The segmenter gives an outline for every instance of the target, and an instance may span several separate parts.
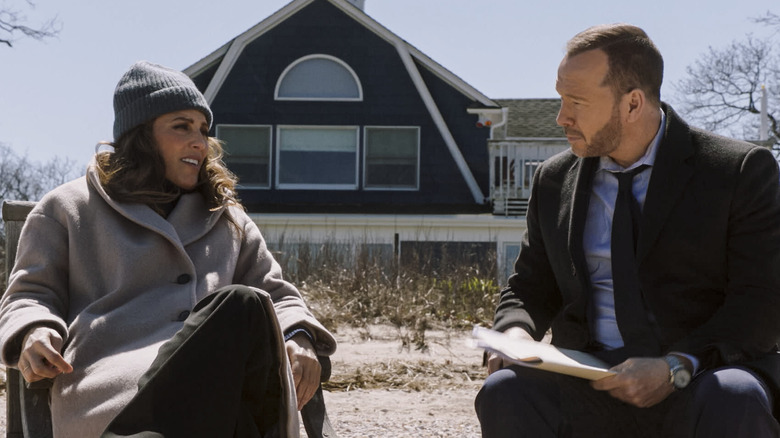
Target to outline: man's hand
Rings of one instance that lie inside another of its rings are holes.
[[[489,375],[494,372],[511,364],[511,362],[506,361],[500,356],[493,353],[489,353],[487,363]],[[532,340],[534,340],[529,333],[520,327],[511,327],[503,333],[513,338]]]
[[[319,386],[321,373],[321,366],[317,358],[315,350],[308,337],[304,333],[299,333],[286,342],[285,344],[291,367],[296,390],[298,411],[313,397]]]
[[[624,362],[613,367],[610,371],[616,371],[616,375],[608,377],[592,382],[592,387],[597,390],[606,391],[614,397],[625,402],[638,407],[650,407],[662,401],[675,391],[669,380],[669,366],[663,358],[630,358]]]
[[[63,339],[57,331],[48,327],[37,326],[33,328],[25,335],[19,360],[17,365],[27,383],[55,377],[62,373],[69,373],[73,371],[73,367],[59,354],[63,344]]]

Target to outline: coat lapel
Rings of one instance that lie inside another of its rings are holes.
[[[221,216],[224,211],[224,207],[214,211],[210,211],[202,195],[198,193],[189,193],[181,196],[176,206],[169,216],[168,221],[176,231],[181,242],[185,246],[199,238],[211,230]]]
[[[164,236],[175,245],[183,247],[196,240],[210,231],[226,209],[222,208],[210,212],[205,201],[199,193],[191,193],[182,195],[176,206],[167,219],[162,217],[151,208],[144,204],[117,202],[109,197],[100,183],[95,171],[93,161],[88,168],[87,178],[91,187],[114,209],[120,214],[141,226],[154,231]]]
[[[647,192],[642,218],[640,222],[640,232],[637,244],[637,263],[640,264],[658,237],[672,209],[683,192],[683,188],[687,183],[693,174],[693,166],[688,160],[694,153],[693,146],[690,139],[689,128],[670,107],[664,105],[663,108],[667,118],[667,123],[662,142],[660,143]]]

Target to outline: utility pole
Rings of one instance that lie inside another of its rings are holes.
[[[762,143],[768,141],[768,128],[769,130],[768,112],[767,93],[765,85],[762,84],[761,89],[761,93],[760,124],[760,132],[759,139]]]

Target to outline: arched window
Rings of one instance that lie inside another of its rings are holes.
[[[276,100],[313,100],[362,101],[362,87],[356,74],[347,64],[335,57],[323,54],[315,54],[303,57],[293,62],[282,72],[276,86],[275,95]]]

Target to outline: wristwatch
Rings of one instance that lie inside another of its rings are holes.
[[[677,356],[673,355],[668,355],[663,357],[670,368],[670,383],[678,390],[685,388],[691,382],[691,373]]]

